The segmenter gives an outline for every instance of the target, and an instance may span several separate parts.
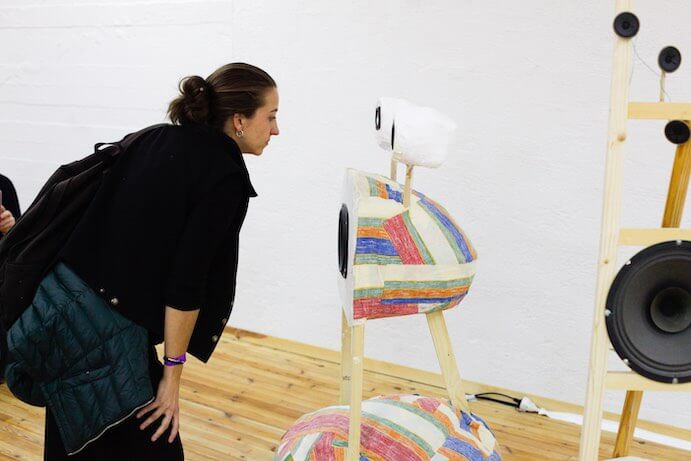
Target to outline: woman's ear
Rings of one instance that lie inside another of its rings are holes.
[[[234,115],[233,113],[233,127],[235,131],[242,131],[243,127],[244,119],[243,115],[239,113],[235,113]]]

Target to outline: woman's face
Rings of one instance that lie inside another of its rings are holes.
[[[228,122],[224,131],[236,141],[242,152],[257,155],[261,155],[264,149],[268,144],[271,137],[279,134],[279,130],[277,124],[277,115],[279,98],[278,93],[276,88],[272,88],[266,91],[264,98],[265,103],[256,110],[252,117],[247,117],[241,114],[235,114]],[[242,135],[238,136],[238,131],[242,131]]]

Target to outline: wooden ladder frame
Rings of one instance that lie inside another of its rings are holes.
[[[364,323],[349,325],[344,311],[342,309],[342,336],[341,359],[340,405],[350,405],[347,461],[358,461],[360,457],[360,436],[364,351]],[[426,314],[429,328],[434,344],[442,375],[449,398],[454,408],[470,413],[470,409],[465,394],[442,310]],[[406,178],[403,197],[403,207],[409,207],[410,201],[413,165],[406,165]],[[396,181],[397,161],[391,160],[391,179]]]
[[[691,116],[691,103],[652,103],[629,102],[629,79],[632,62],[632,45],[630,40],[615,35],[613,72],[611,84],[609,123],[606,158],[605,181],[598,267],[597,287],[591,344],[589,373],[583,426],[581,434],[580,461],[596,461],[598,457],[603,410],[604,393],[606,389],[618,389],[627,391],[616,440],[613,457],[624,457],[628,454],[637,420],[644,390],[671,391],[691,391],[691,383],[671,384],[654,381],[632,372],[613,372],[607,370],[607,352],[610,345],[606,329],[605,319],[606,299],[617,270],[617,250],[619,246],[647,246],[670,240],[691,240],[691,229],[679,229],[686,197],[691,169],[691,140],[679,145],[676,151],[661,228],[631,229],[620,229],[620,218],[623,177],[623,149],[627,136],[627,119],[683,120],[688,126]],[[631,10],[632,0],[616,0],[616,14]]]

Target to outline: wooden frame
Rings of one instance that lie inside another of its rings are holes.
[[[361,409],[364,351],[364,324],[349,325],[344,312],[342,311],[341,385],[340,390],[340,404],[350,406],[347,461],[358,461],[360,457]],[[442,377],[450,400],[454,407],[468,413],[470,409],[465,393],[442,310],[426,314],[428,324],[441,370]],[[412,187],[413,165],[406,165],[406,181],[404,187],[403,203],[404,207],[409,207]],[[396,180],[397,162],[392,159],[391,164],[391,179]]]
[[[604,393],[606,389],[628,390],[622,412],[613,457],[624,457],[628,454],[636,424],[644,390],[691,390],[691,384],[670,384],[653,381],[632,372],[607,372],[606,356],[609,345],[605,322],[605,303],[615,272],[618,245],[648,245],[671,240],[691,240],[691,229],[679,229],[691,170],[691,141],[677,147],[661,228],[643,229],[620,229],[620,222],[623,175],[623,147],[626,140],[627,119],[682,119],[688,124],[691,117],[691,104],[681,103],[628,103],[629,74],[632,63],[630,40],[617,36],[615,40],[613,72],[611,86],[609,123],[602,222],[598,267],[598,278],[591,344],[589,375],[580,449],[580,461],[597,461],[602,419]],[[631,0],[616,0],[616,14],[631,10]]]

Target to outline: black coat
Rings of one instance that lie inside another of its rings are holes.
[[[247,209],[249,198],[255,196],[242,155],[236,143],[228,136],[202,125],[175,126],[167,125],[144,135],[114,167],[60,254],[60,258],[126,317],[148,329],[152,345],[163,341],[165,305],[182,310],[201,310],[187,351],[206,362],[213,351],[231,312],[235,290],[239,234]]]

